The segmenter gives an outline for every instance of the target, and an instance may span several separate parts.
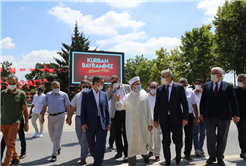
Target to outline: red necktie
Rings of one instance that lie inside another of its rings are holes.
[[[218,91],[218,84],[216,82],[216,86],[214,91],[214,95],[216,98]]]

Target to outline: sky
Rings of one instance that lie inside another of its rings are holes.
[[[56,52],[61,51],[62,43],[71,44],[71,37],[77,20],[79,29],[85,36],[89,38],[91,49],[98,47],[98,50],[124,52],[125,54],[125,60],[143,54],[145,58],[151,59],[156,58],[155,51],[159,50],[163,47],[169,51],[177,46],[181,45],[181,37],[186,31],[190,31],[194,28],[198,28],[205,24],[212,23],[213,18],[219,6],[224,4],[224,0],[205,0],[201,1],[193,0],[188,1],[182,0],[177,1],[157,0],[153,1],[127,0],[116,0],[112,1],[100,0],[85,0],[63,1],[52,0],[48,1],[33,1],[29,0],[23,1],[17,0],[13,1],[9,0],[1,0],[1,61],[8,61],[13,63],[12,67],[16,69],[16,75],[23,80],[25,79],[25,74],[30,73],[29,68],[35,68],[35,63],[48,63],[55,62],[53,57],[59,58]],[[224,81],[233,82],[233,74],[225,74]],[[26,68],[27,71],[20,72],[19,68]],[[215,31],[213,26],[212,31]]]

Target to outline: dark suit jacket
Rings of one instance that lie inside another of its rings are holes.
[[[234,91],[237,99],[239,111],[240,118],[242,118],[246,120],[246,90],[244,90],[241,88],[237,86],[237,87],[234,88]]]
[[[92,89],[83,92],[81,110],[81,125],[86,124],[87,124],[88,129],[96,129],[98,125],[98,111],[95,98]],[[108,104],[107,95],[105,92],[101,91],[99,91],[99,104],[101,111],[100,115],[101,114],[100,118],[101,122],[101,125],[104,131],[105,130],[107,129],[106,125],[111,125],[111,117],[110,119]]]
[[[239,116],[237,100],[235,94],[233,90],[233,86],[231,84],[221,80],[221,84],[216,97],[214,96],[213,87],[213,81],[212,81],[205,84],[204,87],[200,103],[200,114],[202,114],[205,119],[214,117],[221,120],[229,120],[234,116]]]
[[[168,117],[168,109],[170,112],[171,119],[173,124],[178,125],[182,124],[182,120],[185,119],[189,120],[188,119],[188,111],[189,111],[188,107],[188,103],[185,92],[184,88],[181,84],[175,83],[173,81],[173,84],[170,99],[168,103],[168,97],[166,91],[166,85],[162,85],[157,88],[156,99],[156,101],[154,109],[154,121],[158,121],[159,119],[159,123],[163,125],[166,121]],[[183,109],[183,113],[182,111],[181,106],[182,104]]]

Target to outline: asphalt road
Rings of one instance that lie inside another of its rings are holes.
[[[78,166],[80,159],[80,147],[75,133],[74,120],[71,126],[65,124],[62,136],[61,142],[62,146],[61,153],[57,158],[57,161],[53,163],[50,162],[52,150],[52,144],[49,137],[47,129],[47,120],[46,118],[44,132],[42,138],[32,138],[34,130],[30,121],[30,130],[26,133],[27,147],[27,157],[21,160],[20,166],[57,166],[55,165],[63,166]],[[238,136],[236,125],[232,123],[230,129],[228,141],[227,146],[225,153],[225,160],[226,165],[231,166],[246,166],[246,160],[243,160],[239,157],[240,151],[237,138]],[[112,151],[108,149],[108,141],[106,147],[106,151],[104,159],[103,165],[108,166],[129,165],[123,162],[123,158],[115,160],[114,157],[116,153],[115,143]],[[205,142],[204,148],[205,152],[205,156],[201,157],[195,157],[193,148],[191,156],[194,159],[190,162],[183,158],[182,159],[180,165],[205,165],[208,155],[207,156],[206,139]],[[150,158],[150,165],[158,166],[161,165],[165,165],[165,162],[162,149],[161,150],[161,162],[154,162],[154,157]],[[140,155],[137,158],[137,166],[144,166],[146,165]],[[172,165],[176,166],[175,161],[175,155],[174,146],[172,143],[171,147],[172,151]],[[16,144],[16,148],[18,153],[20,153],[20,142],[17,138]],[[86,165],[92,165],[93,159],[90,155],[86,160],[88,164]]]

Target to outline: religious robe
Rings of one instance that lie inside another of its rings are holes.
[[[117,102],[116,101],[116,106],[117,110],[125,110],[126,112],[126,132],[128,144],[128,157],[132,157],[138,155],[146,155],[148,154],[148,150],[149,136],[148,126],[152,126],[153,122],[152,117],[151,107],[148,95],[146,91],[142,90],[138,93],[132,91],[124,96],[124,97],[121,101]]]

